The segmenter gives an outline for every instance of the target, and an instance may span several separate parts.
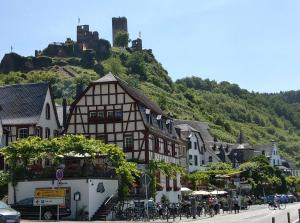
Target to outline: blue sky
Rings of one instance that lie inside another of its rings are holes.
[[[28,0],[24,1],[16,0],[0,0],[0,23],[1,27],[0,44],[0,57],[11,50],[9,46],[13,45],[14,51],[22,55],[33,55],[35,49],[44,49],[48,43],[63,41],[68,37],[76,40],[76,27],[79,16],[82,24],[89,24],[92,31],[99,31],[101,37],[111,41],[111,17],[126,16],[128,21],[128,28],[131,39],[136,38],[141,30],[144,48],[151,48],[157,58],[169,72],[173,80],[191,75],[222,81],[227,81],[239,84],[242,88],[262,92],[274,92],[300,89],[300,0],[165,0],[153,0],[149,1],[133,0],[91,0],[87,1],[71,0]]]

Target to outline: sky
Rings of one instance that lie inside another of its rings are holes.
[[[196,76],[204,79],[208,78],[219,82],[226,81],[239,84],[241,88],[261,92],[275,92],[300,89],[300,0],[294,0],[153,0],[149,1],[133,0],[91,0],[87,1],[71,0],[0,0],[0,58],[10,51],[12,45],[13,51],[24,56],[33,55],[36,49],[44,49],[50,42],[64,42],[68,36],[76,41],[76,27],[80,17],[80,24],[89,24],[92,31],[99,31],[100,37],[111,41],[112,35],[111,18],[121,16],[127,17],[129,35],[131,39],[136,39],[140,31],[144,48],[151,49],[158,60],[164,67],[174,81],[187,76]]]

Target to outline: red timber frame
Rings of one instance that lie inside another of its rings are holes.
[[[150,151],[154,152],[153,148],[149,148],[149,137],[150,133],[148,128],[144,122],[139,106],[140,102],[135,100],[117,81],[111,81],[109,82],[97,82],[91,83],[73,103],[70,108],[70,115],[68,116],[67,127],[64,133],[71,134],[82,134],[89,138],[99,138],[99,135],[106,137],[106,143],[116,144],[123,148],[128,160],[133,160],[139,163],[149,163],[150,157]],[[123,119],[113,120],[107,118],[107,111],[122,111]],[[132,133],[134,146],[132,149],[124,149],[124,137]],[[93,112],[104,111],[104,119],[89,119],[91,110]],[[176,140],[170,140],[167,136],[164,138],[170,147],[169,151],[172,153],[172,142],[176,145],[177,151],[176,157],[178,160],[179,147]],[[162,152],[162,155],[168,156],[172,156],[172,154],[167,155]]]

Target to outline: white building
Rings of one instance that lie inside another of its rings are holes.
[[[19,84],[0,87],[0,116],[2,127],[0,125],[0,135],[3,134],[0,138],[0,146],[6,146],[20,138],[25,138],[31,136],[39,136],[43,138],[49,138],[58,135],[60,128],[54,103],[54,99],[49,84],[43,83],[38,83],[36,84]],[[0,157],[0,169],[3,169],[3,158]]]
[[[261,154],[267,157],[270,163],[270,165],[275,166],[282,166],[281,158],[279,152],[279,148],[277,147],[277,143],[274,141],[273,140],[271,144],[258,145],[254,145],[253,148],[256,154]]]
[[[204,132],[203,127],[207,125],[196,121],[175,120],[176,126],[174,127],[180,131],[180,137],[187,142],[187,150],[186,161],[188,165],[188,172],[192,172],[205,169],[208,164],[215,162],[220,162],[220,160],[213,150],[210,147],[210,141],[205,141],[207,138],[206,134],[201,134]]]
[[[114,179],[92,179],[88,178],[86,179],[63,179],[61,183],[60,188],[65,189],[65,206],[71,210],[71,216],[67,217],[75,220],[76,212],[76,203],[74,200],[74,194],[79,191],[81,199],[77,202],[78,210],[83,209],[88,212],[88,216],[89,220],[90,220],[98,209],[108,197],[117,193],[118,187],[118,180]],[[37,189],[50,189],[58,186],[57,181],[45,180],[38,181],[19,181],[15,187],[16,195],[17,202],[30,198],[29,199],[34,197],[34,191]],[[14,189],[10,183],[8,193],[8,203],[13,205]],[[50,214],[55,215],[55,212]],[[42,214],[44,213],[42,210]]]
[[[0,107],[1,105],[0,113],[3,129],[7,130],[8,134],[4,134],[2,145],[6,145],[20,138],[24,138],[35,135],[44,138],[52,137],[58,135],[60,127],[58,120],[53,98],[49,84],[43,83],[38,83],[36,84],[19,84],[0,87]]]

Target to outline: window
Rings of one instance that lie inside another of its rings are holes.
[[[193,156],[191,155],[189,155],[189,165],[193,165],[193,161],[191,160],[193,160]]]
[[[36,128],[35,132],[36,131],[35,135],[41,138],[43,137],[43,131],[42,127],[36,127]]]
[[[107,111],[107,120],[109,121],[113,121],[114,117],[114,112],[112,111]]]
[[[177,178],[173,179],[173,186],[174,190],[177,190],[177,179],[175,179]]]
[[[209,156],[209,162],[212,162],[212,156]]]
[[[196,154],[194,157],[194,165],[197,166],[198,166],[198,156]]]
[[[101,134],[97,135],[96,136],[96,140],[102,141],[103,143],[107,143],[106,136],[107,135]]]
[[[175,149],[175,143],[172,143],[172,156],[175,157],[177,155]]]
[[[18,130],[18,138],[27,138],[29,136],[28,133],[28,128],[21,128],[19,129]]]
[[[98,120],[101,122],[105,120],[105,116],[104,111],[98,111]]]
[[[124,148],[126,152],[132,151],[134,147],[133,136],[134,135],[125,135],[124,138]]]
[[[45,138],[49,139],[50,137],[50,129],[49,128],[45,128]]]
[[[202,160],[202,165],[206,164],[205,163],[205,160]]]
[[[165,139],[164,141],[164,154],[167,155],[168,155],[169,152],[168,147],[168,143]]]
[[[192,144],[190,140],[188,140],[188,149],[191,149]]]
[[[159,138],[155,138],[154,141],[154,145],[155,149],[154,147],[155,151],[155,152],[159,152],[160,149],[159,144]]]
[[[197,142],[194,142],[194,149],[197,150]]]
[[[48,102],[46,105],[46,111],[45,115],[47,120],[50,120],[50,106]]]
[[[166,189],[169,190],[170,190],[170,179],[167,175],[166,177]]]
[[[123,112],[120,110],[115,110],[115,118],[114,116],[115,121],[122,121],[123,119]]]
[[[89,122],[92,123],[97,123],[98,119],[97,121],[97,112],[95,111],[90,111],[89,114]]]

